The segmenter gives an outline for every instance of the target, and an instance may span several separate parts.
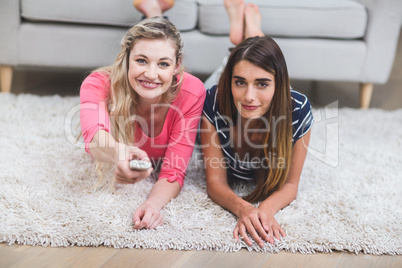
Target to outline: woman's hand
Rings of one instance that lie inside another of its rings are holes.
[[[180,185],[177,181],[171,182],[168,181],[167,178],[160,178],[154,185],[149,195],[147,200],[142,203],[136,210],[133,216],[134,229],[143,229],[141,228],[153,229],[163,224],[163,217],[160,212],[167,203],[173,198],[177,197],[181,189]]]
[[[286,237],[286,233],[282,227],[279,224],[274,217],[275,213],[271,214],[270,213],[266,213],[266,214],[268,217],[268,223],[267,228],[264,228],[268,233],[270,239],[269,241],[272,245],[274,242],[274,237],[278,240],[282,239],[280,238],[282,237]]]
[[[272,244],[274,243],[273,237],[275,234],[275,238],[279,240],[281,234],[283,237],[287,235],[279,225],[275,219],[274,216],[266,213],[259,208],[256,208],[250,204],[250,205],[246,207],[241,210],[237,224],[233,233],[237,242],[239,239],[239,234],[242,236],[247,245],[251,246],[252,242],[246,233],[248,232],[254,240],[260,247],[264,247],[264,240]]]
[[[136,229],[140,229],[144,228],[149,229],[154,229],[158,226],[162,225],[164,221],[159,209],[158,209],[154,206],[147,200],[137,208],[133,216],[133,220],[134,224],[133,228]]]
[[[146,170],[134,170],[130,169],[129,164],[130,160],[138,159],[148,161],[150,161],[146,152],[136,147],[124,146],[125,154],[124,160],[119,159],[115,161],[115,167],[116,165],[115,172],[116,182],[124,184],[131,184],[136,183],[150,176],[153,170],[152,167]]]

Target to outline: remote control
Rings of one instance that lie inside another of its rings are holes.
[[[142,171],[142,170],[146,170],[152,166],[151,162],[142,160],[132,160],[129,162],[130,168],[130,169]]]

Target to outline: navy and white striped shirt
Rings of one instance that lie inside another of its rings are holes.
[[[227,173],[233,177],[246,180],[254,180],[254,171],[261,166],[261,162],[258,162],[252,159],[240,159],[236,157],[230,144],[230,126],[228,120],[221,115],[217,106],[216,97],[217,87],[214,86],[208,90],[204,104],[203,113],[204,115],[216,129],[219,138],[221,143],[221,147],[227,166]],[[291,90],[292,108],[293,106],[292,115],[292,128],[293,130],[292,145],[309,131],[314,121],[310,103],[306,96],[296,91]]]

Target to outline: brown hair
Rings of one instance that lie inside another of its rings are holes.
[[[274,165],[269,168],[260,168],[256,170],[255,175],[256,188],[253,192],[243,198],[250,202],[254,202],[261,201],[269,196],[273,192],[281,188],[285,182],[287,178],[291,156],[292,142],[292,127],[290,85],[287,67],[282,51],[274,40],[267,36],[263,37],[254,37],[246,39],[233,49],[226,65],[219,79],[217,97],[217,104],[221,113],[230,118],[233,122],[237,122],[238,113],[234,103],[231,88],[232,79],[234,66],[241,61],[245,60],[259,67],[272,74],[275,78],[275,91],[268,111],[263,115],[268,121],[277,120],[276,123],[275,133],[270,129],[261,142],[264,146],[254,152],[262,161],[270,161],[269,157],[274,157],[285,160],[285,166],[277,169]],[[280,118],[284,120],[278,120]]]

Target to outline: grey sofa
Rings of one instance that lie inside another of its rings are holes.
[[[262,27],[265,34],[272,36],[280,45],[285,55],[291,78],[306,80],[352,81],[361,83],[361,107],[368,107],[374,84],[382,84],[386,82],[392,68],[399,34],[402,9],[402,0],[253,0],[259,5],[263,19]],[[140,19],[141,14],[132,7],[132,0],[0,0],[0,75],[2,91],[10,91],[13,71],[14,67],[24,67],[89,69],[111,64],[119,51],[120,41],[127,29]],[[212,73],[221,63],[228,50],[232,46],[228,37],[229,29],[229,21],[223,5],[223,0],[176,0],[175,6],[165,14],[182,31],[185,44],[185,54],[184,63],[190,72],[196,75],[205,76]]]

